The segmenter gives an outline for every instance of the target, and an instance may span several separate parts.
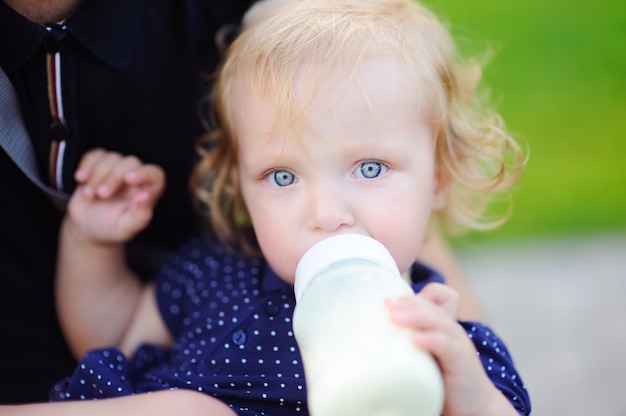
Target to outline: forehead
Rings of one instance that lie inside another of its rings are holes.
[[[252,85],[245,71],[240,71],[234,87],[230,107],[235,124],[244,123],[254,109],[262,108],[267,117],[272,117],[274,121],[293,129],[310,128],[307,124],[316,116],[350,117],[351,111],[345,111],[346,102],[353,106],[352,112],[361,116],[368,111],[373,117],[378,113],[384,113],[390,109],[410,109],[416,118],[425,120],[432,107],[429,103],[432,99],[433,92],[430,83],[409,70],[401,60],[385,57],[365,58],[356,65],[346,66],[336,65],[332,67],[305,61],[300,64],[291,78],[285,78],[283,84],[268,88]]]
[[[343,71],[319,78],[320,82],[316,84],[307,84],[307,73],[318,73],[313,66],[297,77],[294,88],[301,119],[286,119],[265,100],[260,100],[248,89],[240,88],[234,118],[235,125],[233,139],[236,144],[240,164],[256,163],[269,157],[274,163],[282,158],[292,157],[296,154],[312,156],[323,149],[348,155],[371,153],[378,149],[378,156],[387,155],[390,150],[402,147],[412,149],[416,140],[431,136],[433,125],[428,119],[430,112],[426,91],[412,91],[416,86],[405,78],[405,70],[399,63],[387,60],[371,60],[354,72]],[[304,95],[307,101],[301,99]]]

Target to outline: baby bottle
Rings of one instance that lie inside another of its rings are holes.
[[[306,252],[297,267],[295,281],[296,305],[293,318],[294,334],[301,352],[307,382],[309,410],[312,416],[436,416],[441,412],[443,401],[443,386],[440,372],[433,358],[412,344],[412,330],[394,325],[383,302],[387,298],[413,294],[411,287],[401,276],[393,258],[383,245],[371,238],[359,235],[338,235],[319,242]]]

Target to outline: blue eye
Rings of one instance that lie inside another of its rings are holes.
[[[371,162],[365,162],[361,163],[358,167],[358,175],[365,178],[370,179],[380,176],[386,167],[382,163],[370,161]]]
[[[277,170],[270,174],[268,179],[274,184],[278,186],[283,187],[288,186],[294,183],[296,178],[294,174],[288,171],[284,170]]]

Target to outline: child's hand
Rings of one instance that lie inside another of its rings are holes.
[[[155,165],[145,164],[133,156],[126,156],[101,149],[96,149],[87,153],[80,162],[74,178],[79,183],[69,202],[68,209],[68,218],[86,239],[99,243],[119,243],[127,241],[148,225],[153,215],[153,209],[165,186],[165,177],[161,168]]]
[[[414,296],[390,299],[387,303],[393,321],[398,325],[415,329],[414,344],[419,348],[430,353],[438,363],[444,381],[444,405],[443,414],[447,416],[498,414],[501,405],[512,407],[503,401],[504,397],[489,380],[477,355],[477,351],[464,329],[457,323],[458,294],[452,289],[442,284],[433,283],[426,286],[421,292]]]

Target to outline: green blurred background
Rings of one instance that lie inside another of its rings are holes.
[[[619,0],[578,1],[572,0],[528,0],[520,3],[497,0],[424,0],[423,2],[449,23],[453,34],[463,51],[480,54],[489,49],[493,51],[484,73],[485,84],[489,87],[492,99],[514,136],[527,142],[530,150],[529,164],[513,194],[514,203],[512,216],[506,224],[497,230],[486,233],[472,233],[459,241],[514,239],[530,237],[577,234],[588,232],[626,231],[626,2]]]

